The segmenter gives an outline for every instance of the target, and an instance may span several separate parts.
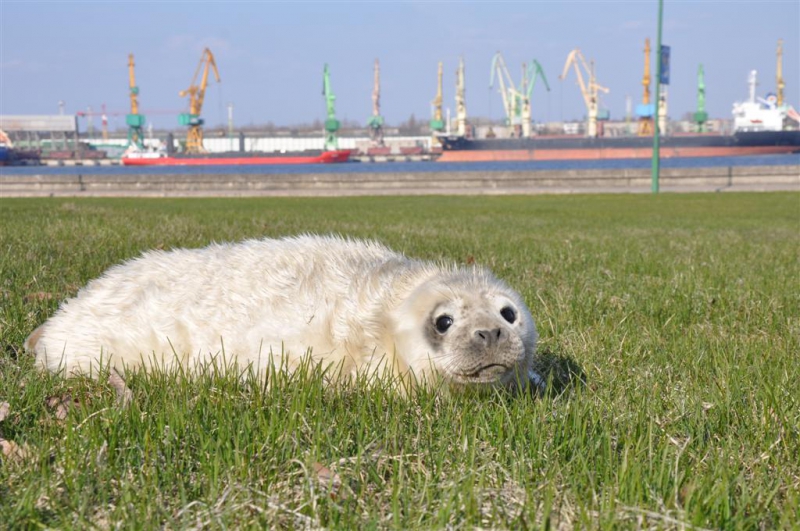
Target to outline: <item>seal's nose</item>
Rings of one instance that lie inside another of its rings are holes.
[[[499,327],[491,330],[476,330],[474,333],[474,341],[486,348],[492,347],[496,345],[501,344],[507,339],[507,332]]]

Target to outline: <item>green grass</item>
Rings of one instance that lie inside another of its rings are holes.
[[[0,463],[0,524],[16,528],[191,528],[476,528],[648,528],[797,529],[800,514],[800,194],[677,195],[176,200],[0,200],[0,401],[10,402],[10,415],[0,423],[0,437],[25,446],[29,456]],[[83,379],[66,380],[39,373],[21,347],[24,338],[82,285],[113,264],[153,247],[200,246],[215,241],[302,233],[331,233],[376,238],[417,258],[484,263],[522,292],[538,324],[543,359],[583,373],[584,382],[553,373],[560,387],[542,398],[422,393],[408,400],[381,386],[324,387],[318,374],[278,379],[272,387],[211,376],[192,381],[155,374],[130,377],[135,403],[123,410],[114,407],[114,392],[108,386]],[[48,397],[69,394],[77,403],[62,422],[45,402]]]

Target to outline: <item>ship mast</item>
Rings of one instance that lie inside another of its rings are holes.
[[[783,39],[778,39],[777,54],[776,82],[777,92],[777,106],[780,107],[784,104],[784,91],[785,85],[782,74]]]

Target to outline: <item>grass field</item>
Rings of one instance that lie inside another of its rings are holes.
[[[800,523],[800,194],[676,195],[175,200],[0,200],[0,405],[0,436],[18,446],[0,465],[0,527],[23,528],[301,528],[692,529],[792,529]],[[381,386],[324,387],[318,375],[281,379],[270,388],[212,375],[190,382],[158,375],[135,375],[128,380],[135,399],[128,409],[117,409],[111,387],[83,379],[66,380],[37,372],[20,346],[27,334],[54,312],[59,303],[109,266],[152,247],[201,246],[213,241],[302,233],[331,233],[376,238],[414,257],[486,264],[524,295],[542,335],[539,352],[552,369],[553,389],[544,397],[447,395],[424,392],[408,400]]]

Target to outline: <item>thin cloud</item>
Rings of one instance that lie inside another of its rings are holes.
[[[19,59],[13,59],[8,61],[0,62],[0,70],[4,70],[19,71],[29,73],[33,73],[45,71],[47,68],[45,64],[33,61],[26,61]]]

